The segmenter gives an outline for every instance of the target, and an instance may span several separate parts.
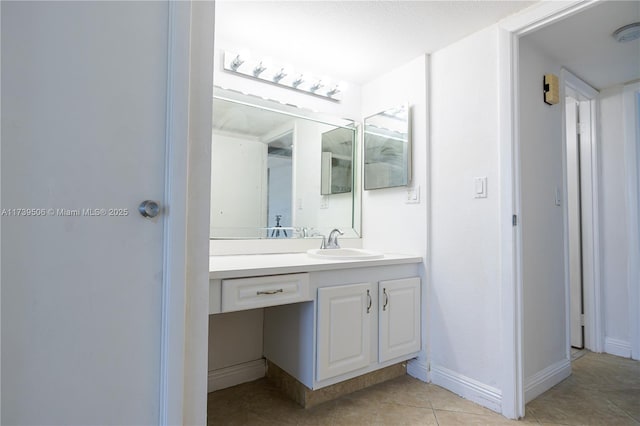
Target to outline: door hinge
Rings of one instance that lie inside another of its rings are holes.
[[[517,226],[518,222],[517,217],[517,215],[513,215],[512,218],[512,226]]]
[[[577,134],[579,135],[583,135],[583,134],[587,135],[590,132],[589,123],[577,123]]]
[[[584,314],[581,314],[580,317],[580,324],[581,326],[585,326],[585,318]]]

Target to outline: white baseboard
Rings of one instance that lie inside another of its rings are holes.
[[[525,390],[524,394],[525,398],[525,403],[527,403],[568,377],[571,373],[571,367],[570,360],[565,359],[551,365],[540,371],[525,379]]]
[[[209,371],[208,376],[208,392],[212,392],[216,390],[222,389],[258,379],[264,377],[266,372],[266,364],[264,359],[261,359],[252,361],[216,370]]]
[[[431,364],[431,375],[432,383],[447,389],[465,398],[501,414],[502,395],[500,390],[441,366]]]
[[[410,359],[407,364],[407,374],[411,376],[424,382],[428,382],[429,380],[428,368],[426,362],[418,359]]]
[[[605,343],[604,352],[614,355],[626,358],[631,358],[631,346],[630,342],[608,337],[605,337]]]

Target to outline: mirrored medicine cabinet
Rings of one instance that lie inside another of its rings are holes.
[[[358,129],[354,121],[332,117],[237,92],[216,88],[214,93],[213,106],[211,217],[210,239],[259,239],[318,238],[322,234],[327,235],[332,228],[339,228],[345,233],[344,237],[359,238],[360,193],[355,181],[356,175],[355,159]]]
[[[412,149],[410,129],[410,106],[406,104],[385,110],[364,119],[364,136],[363,147],[364,161],[364,189],[369,190],[410,185],[411,179],[411,157]]]

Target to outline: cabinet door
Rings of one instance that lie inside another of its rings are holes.
[[[373,310],[372,301],[372,285],[368,283],[328,287],[318,289],[317,360],[317,366],[316,379],[320,381],[368,366],[370,362],[371,315]]]
[[[419,351],[421,346],[420,325],[420,279],[416,277],[407,279],[384,281],[379,282],[379,357],[379,362],[382,362]]]

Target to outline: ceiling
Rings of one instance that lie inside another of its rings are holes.
[[[424,53],[431,53],[535,3],[531,1],[387,1],[366,0],[362,1],[303,1],[291,0],[269,1],[217,0],[216,5],[216,44],[228,49],[241,50],[248,49],[256,54],[272,57],[274,63],[290,66],[298,70],[358,84],[363,84]],[[614,30],[626,24],[640,21],[640,1],[604,1],[596,5],[554,24],[544,27],[524,37],[597,89],[640,79],[640,40],[619,44],[611,36]]]
[[[228,49],[246,49],[270,57],[277,64],[286,65],[322,76],[327,75],[333,79],[362,84],[425,53],[431,53],[535,3],[531,1],[372,1],[269,1],[217,0],[216,5],[216,41]]]
[[[522,38],[533,43],[558,62],[598,90],[617,84],[624,83],[640,79],[640,40],[619,43],[612,37],[612,33],[621,26],[640,21],[640,1],[606,1],[554,24],[545,27]]]

